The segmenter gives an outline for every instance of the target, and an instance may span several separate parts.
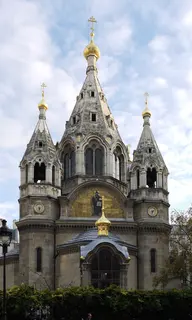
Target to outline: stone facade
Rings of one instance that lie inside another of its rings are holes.
[[[152,282],[154,275],[158,273],[168,255],[169,237],[170,230],[168,208],[169,208],[167,179],[168,171],[151,130],[150,125],[150,113],[147,106],[143,114],[143,129],[139,143],[131,161],[128,148],[123,142],[103,91],[99,83],[96,62],[99,56],[98,49],[93,42],[91,47],[86,47],[86,57],[88,65],[86,72],[86,79],[78,96],[73,110],[60,143],[54,145],[46,123],[46,114],[47,106],[43,98],[39,105],[39,120],[20,164],[21,179],[20,186],[20,218],[17,224],[20,236],[19,250],[11,252],[7,257],[8,286],[21,283],[26,283],[41,288],[47,287],[52,289],[72,285],[76,286],[93,284],[94,272],[98,273],[99,281],[95,282],[95,286],[105,286],[114,283],[129,289],[152,289]],[[96,190],[103,197],[102,204],[105,208],[105,215],[111,222],[110,235],[105,237],[99,237],[94,226],[100,214],[96,213],[93,200]],[[106,260],[106,267],[101,266],[102,257],[109,255],[110,263]],[[97,256],[97,267],[92,267]]]

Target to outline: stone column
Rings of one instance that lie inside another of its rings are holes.
[[[81,156],[82,158],[81,151],[81,150],[79,146],[77,146],[76,151],[76,175],[82,174],[82,161]]]
[[[146,176],[146,172],[143,168],[140,172],[140,187],[146,187],[147,181]]]
[[[162,171],[158,171],[157,174],[157,183],[156,187],[158,188],[162,188]]]
[[[46,167],[46,182],[52,184],[52,167],[51,163],[48,163]]]
[[[111,150],[110,149],[107,153],[106,151],[106,171],[105,171],[107,176],[109,175],[113,176],[113,154]]]
[[[135,172],[131,172],[131,190],[135,190],[137,188],[136,183],[136,173]]]
[[[29,163],[28,166],[28,182],[34,183],[34,167],[32,163]]]
[[[168,190],[168,175],[164,174],[163,175],[163,188],[166,190]]]
[[[25,166],[23,169],[21,166],[20,171],[20,185],[21,185],[25,184],[26,176],[26,171]]]

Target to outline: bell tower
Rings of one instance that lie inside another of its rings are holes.
[[[129,198],[134,200],[134,219],[138,225],[138,251],[139,273],[139,287],[143,289],[152,287],[152,280],[154,276],[164,262],[168,254],[169,235],[170,229],[168,208],[169,210],[167,177],[168,179],[168,171],[153,134],[150,125],[151,112],[148,107],[148,94],[145,94],[145,108],[142,114],[143,120],[143,129],[137,148],[133,154],[133,161],[129,168],[129,173],[130,187]]]
[[[22,271],[20,275],[20,282],[24,282],[29,284],[37,282],[39,286],[44,287],[52,283],[53,269],[54,237],[54,221],[59,217],[59,211],[57,199],[61,192],[61,165],[46,122],[46,113],[48,106],[45,100],[44,95],[45,84],[43,82],[42,87],[42,99],[38,105],[39,111],[39,118],[36,126],[20,164],[20,197],[19,201],[20,209],[20,219],[17,224],[18,229],[20,233],[20,244],[19,267]]]

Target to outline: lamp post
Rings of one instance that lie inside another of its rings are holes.
[[[3,298],[2,319],[5,320],[7,319],[6,304],[6,259],[7,249],[11,242],[12,236],[12,231],[9,229],[8,228],[6,224],[7,222],[6,220],[2,220],[2,225],[0,229],[0,246],[2,247],[3,259]]]

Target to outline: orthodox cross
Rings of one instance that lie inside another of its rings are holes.
[[[148,105],[148,100],[149,94],[147,92],[144,94],[145,98],[145,103],[147,107]]]
[[[89,18],[88,22],[92,23],[91,24],[91,29],[90,27],[91,31],[91,35],[90,33],[91,36],[91,39],[93,39],[94,35],[94,23],[97,23],[96,19],[92,16],[93,17]]]
[[[43,83],[41,84],[42,94],[43,99],[44,97],[44,89],[47,87],[45,83]]]

